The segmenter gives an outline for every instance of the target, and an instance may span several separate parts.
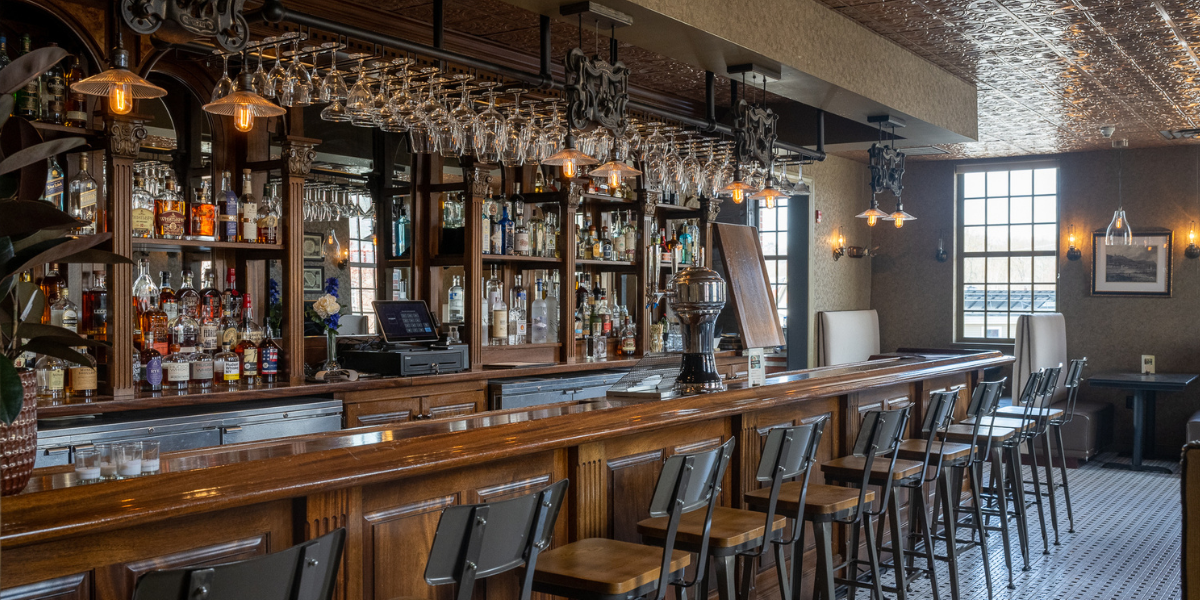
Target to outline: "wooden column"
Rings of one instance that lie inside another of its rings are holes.
[[[576,353],[576,341],[574,337],[574,317],[577,309],[575,292],[576,254],[577,239],[575,233],[575,217],[582,201],[583,185],[577,180],[563,180],[567,192],[562,209],[560,244],[559,250],[563,260],[563,285],[566,289],[560,289],[560,322],[561,360],[569,364],[579,362]]]
[[[698,246],[704,249],[705,257],[705,267],[712,268],[712,258],[713,244],[712,225],[716,221],[721,209],[722,200],[719,198],[702,198],[701,203],[701,208],[700,231],[701,239],[696,241]]]
[[[106,150],[108,179],[106,187],[109,193],[108,220],[108,231],[112,232],[111,252],[133,258],[133,244],[131,218],[133,179],[133,163],[147,134],[141,120],[113,117],[105,123],[107,146]],[[123,264],[107,266],[109,298],[107,330],[107,337],[113,348],[108,357],[108,382],[104,391],[116,397],[132,397],[136,390],[132,369],[133,333],[136,316],[131,302],[123,300],[132,291],[132,266]]]
[[[288,136],[282,147],[283,169],[282,225],[279,242],[284,246],[282,265],[281,300],[283,308],[282,335],[283,362],[288,370],[288,382],[294,385],[302,384],[304,380],[304,327],[303,288],[303,186],[316,154],[314,147],[320,140],[292,136]]]
[[[658,264],[658,253],[648,251],[648,247],[654,234],[657,230],[655,216],[656,206],[660,199],[660,192],[640,188],[637,193],[641,203],[641,230],[638,242],[639,246],[636,255],[638,266],[641,290],[639,294],[639,303],[637,308],[639,333],[638,340],[641,351],[643,355],[650,352],[650,329],[654,316],[654,311],[647,307],[647,299],[646,295],[647,285],[646,275],[652,269],[661,270]]]
[[[484,330],[482,317],[484,309],[482,282],[484,271],[482,256],[483,219],[482,214],[484,202],[489,192],[492,179],[485,166],[464,160],[463,171],[465,182],[469,193],[464,208],[467,212],[465,216],[465,237],[463,263],[465,273],[463,285],[465,297],[466,327],[459,332],[468,345],[468,349],[471,371],[482,370],[483,347],[487,342],[488,332]]]

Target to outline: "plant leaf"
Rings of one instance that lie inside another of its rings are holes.
[[[40,143],[23,149],[5,158],[0,163],[0,175],[16,171],[24,167],[31,165],[85,144],[86,140],[81,137],[69,137]]]
[[[20,118],[10,119],[0,131],[0,151],[6,157],[44,141],[42,135],[30,122]],[[0,176],[0,180],[16,180],[16,184],[8,183],[4,189],[9,195],[30,200],[36,200],[44,193],[45,185],[46,165],[42,163],[27,166],[18,173]],[[17,192],[12,194],[9,190]]]
[[[47,202],[37,201],[0,201],[0,213],[4,214],[0,222],[0,236],[16,237],[21,238],[12,242],[16,252],[30,245],[29,239],[32,235],[47,231],[53,232],[43,239],[62,235],[62,230],[83,224]]]
[[[24,397],[24,390],[18,373],[11,359],[0,353],[0,423],[11,425],[17,418],[23,405]]]
[[[39,286],[32,282],[19,282],[17,285],[17,291],[18,305],[20,308],[19,320],[22,324],[33,319],[37,319],[40,325],[40,320],[44,313],[46,299]],[[18,327],[17,335],[20,335],[20,328]]]
[[[63,329],[63,335],[36,335],[29,339],[26,345],[35,342],[49,342],[58,344],[68,347],[77,347],[81,346],[96,347],[109,347],[109,343],[80,337],[69,330]],[[33,324],[23,324],[20,328],[22,339],[26,336],[26,329]],[[54,327],[44,325],[42,327]]]
[[[2,128],[13,110],[15,101],[14,95],[9,94],[0,95],[0,128]]]
[[[57,238],[41,242],[19,252],[10,260],[0,268],[3,277],[11,277],[38,264],[57,262],[66,262],[62,259],[92,248],[111,239],[111,232],[74,238]],[[122,262],[131,262],[126,258]]]
[[[88,249],[60,258],[53,262],[72,264],[85,263],[114,264],[133,264],[132,260],[126,257],[109,251],[92,248]]]
[[[12,259],[14,252],[12,243],[10,237],[0,237],[0,265],[7,264],[8,261]],[[3,302],[8,296],[12,289],[15,279],[11,277],[6,277],[0,280],[0,302]],[[0,310],[5,309],[1,305]]]
[[[35,50],[14,60],[0,72],[0,94],[12,94],[56,64],[69,54],[65,50],[56,46],[50,46]]]
[[[75,351],[67,344],[62,343],[46,338],[37,338],[30,341],[18,349],[18,352],[31,352],[38,354],[55,357],[68,362],[79,364],[94,365],[94,359],[87,355]]]
[[[70,330],[62,327],[37,323],[21,323],[16,329],[21,338],[34,338],[49,337],[54,338],[58,341],[78,346],[88,345],[93,346],[108,345],[105,343],[85,338]],[[13,322],[0,322],[0,333],[11,338],[14,326]]]

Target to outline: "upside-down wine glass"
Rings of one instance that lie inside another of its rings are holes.
[[[215,102],[228,95],[233,92],[233,80],[229,77],[228,70],[228,66],[229,54],[223,54],[223,71],[222,76],[215,85],[211,94],[211,98],[210,102]]]

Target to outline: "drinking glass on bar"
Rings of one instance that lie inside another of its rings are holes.
[[[75,450],[75,472],[78,478],[81,483],[90,483],[102,480],[101,455],[97,448],[92,448],[83,448]]]
[[[161,466],[159,457],[160,451],[160,441],[155,440],[141,441],[142,456],[141,471],[142,475],[157,474],[160,470]]]
[[[116,459],[117,467],[117,474],[120,479],[140,476],[142,472],[142,442],[122,442],[114,445],[114,455]]]
[[[117,475],[117,464],[114,447],[110,444],[98,444],[93,447],[100,456],[99,463],[101,470],[101,479],[114,479]]]

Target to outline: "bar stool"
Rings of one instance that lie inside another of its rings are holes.
[[[909,415],[910,407],[891,410],[871,410],[864,415],[851,455],[823,463],[820,468],[828,481],[846,483],[857,487],[862,495],[870,484],[881,487],[879,508],[874,510],[865,506],[865,498],[860,494],[857,515],[835,521],[852,526],[850,556],[845,563],[833,567],[832,572],[848,569],[848,578],[829,578],[834,583],[857,587],[869,587],[877,600],[882,600],[883,590],[893,591],[902,600],[906,598],[906,576],[904,572],[905,559],[899,523],[899,503],[892,489],[899,481],[921,476],[921,464],[915,461],[897,459],[897,449],[902,439]],[[891,527],[892,554],[896,572],[896,585],[894,589],[882,585],[879,555],[883,532],[881,521],[878,541],[872,529],[872,519],[883,515],[886,510]],[[868,557],[866,561],[858,559],[860,531],[865,537]],[[828,600],[833,600],[832,586],[828,581],[822,582],[818,571],[818,582]],[[860,581],[858,569],[865,563],[870,572],[870,584]],[[883,457],[886,465],[876,461],[877,457]]]
[[[708,545],[713,513],[719,501],[720,486],[729,462],[734,442],[733,437],[719,447],[699,453],[671,456],[664,464],[654,492],[650,508],[651,517],[667,517],[667,530],[661,548],[602,538],[583,539],[540,554],[533,576],[533,591],[582,600],[628,600],[644,597],[664,600],[669,585],[676,586],[682,599],[684,589],[694,586],[707,570]],[[705,509],[705,515],[700,532],[696,576],[687,582],[683,573],[691,563],[691,554],[675,548],[681,520],[685,514]]]
[[[532,589],[532,576],[540,552],[549,546],[556,520],[564,499],[569,480],[563,479],[535,493],[502,501],[482,504],[451,506],[442,512],[431,548],[424,578],[429,585],[457,584],[456,600],[470,600],[476,580],[504,573],[523,566],[520,600],[528,600]]]
[[[1054,445],[1058,453],[1061,482],[1058,486],[1063,488],[1065,504],[1069,523],[1068,533],[1074,533],[1073,516],[1068,479],[1068,471],[1062,437],[1062,427],[1071,421],[1073,417],[1083,369],[1087,362],[1087,357],[1070,361],[1064,386],[1069,392],[1064,408],[1052,408],[1053,394],[1051,394],[1043,407],[1031,409],[1032,414],[1047,418],[1055,438]],[[1051,478],[1053,461],[1049,440],[1045,437],[1044,444],[1047,461],[1047,479],[1051,482],[1050,491],[1051,495],[1055,486]],[[998,415],[1015,416],[1024,415],[1024,407],[1010,406],[998,409]],[[1057,527],[1057,518],[1055,518],[1055,531],[1056,535],[1055,545],[1059,545]]]
[[[908,546],[904,549],[908,562],[906,569],[914,572],[906,577],[906,585],[917,578],[923,571],[930,579],[934,599],[939,598],[934,560],[948,562],[952,599],[959,600],[956,544],[946,539],[946,555],[937,555],[934,539],[938,503],[935,499],[933,526],[927,511],[924,485],[934,482],[936,490],[935,498],[949,505],[945,482],[947,470],[943,468],[945,464],[967,458],[972,448],[966,444],[946,442],[943,430],[950,425],[952,409],[958,397],[958,391],[932,392],[921,428],[924,439],[910,439],[902,441],[897,450],[898,459],[921,462],[923,476],[899,481],[896,486],[908,488],[910,497]],[[927,568],[914,567],[914,561],[918,557],[926,559]],[[948,532],[953,530],[952,521],[946,518]],[[931,460],[936,457],[936,463],[931,466]],[[918,541],[924,546],[918,549]]]
[[[1026,411],[1023,418],[1033,423],[1034,427],[1022,433],[1031,462],[1032,480],[1023,480],[1023,485],[1033,485],[1041,522],[1044,545],[1046,540],[1045,522],[1042,516],[1042,497],[1048,497],[1053,531],[1056,545],[1060,545],[1057,517],[1056,497],[1054,493],[1053,468],[1053,457],[1050,452],[1049,433],[1049,421],[1052,414],[1061,417],[1061,410],[1050,408],[1061,373],[1061,366],[1044,369],[1041,383],[1029,406],[1025,407]],[[1047,481],[1047,491],[1042,493],[1038,475],[1038,461],[1036,443],[1039,439],[1046,454],[1045,474]],[[1049,554],[1048,545],[1042,554]],[[998,410],[997,417],[1001,416]]]
[[[803,477],[802,481],[791,481],[789,490],[804,498],[812,462],[828,419],[823,416],[816,421],[797,426],[777,427],[768,431],[756,475],[757,481],[771,483],[765,490],[769,493],[765,522],[761,512],[723,507],[717,507],[713,513],[708,549],[715,566],[719,597],[723,600],[749,599],[757,571],[756,560],[766,551],[768,539],[773,547],[782,600],[789,600],[793,598],[787,575],[784,548],[793,546],[803,532],[794,528],[791,539],[784,539],[782,534],[787,522],[786,516],[775,513],[784,481]],[[676,547],[695,553],[700,551],[703,523],[697,510],[680,518]],[[644,520],[638,523],[638,530],[645,542],[661,546],[666,537],[668,521],[665,515]],[[735,560],[742,558],[741,579],[734,591]],[[707,575],[701,586],[698,598],[707,599],[708,585]],[[793,574],[792,580],[799,581],[799,574]]]
[[[210,566],[152,571],[141,576],[137,581],[133,596],[134,600],[160,600],[164,598],[186,598],[190,600],[289,600],[297,598],[324,600],[331,598],[345,540],[345,528],[340,528],[323,536],[296,545],[283,551],[242,561]]]

